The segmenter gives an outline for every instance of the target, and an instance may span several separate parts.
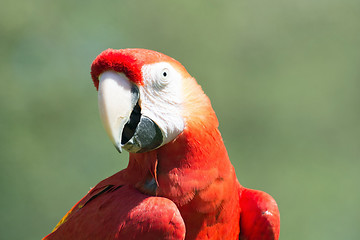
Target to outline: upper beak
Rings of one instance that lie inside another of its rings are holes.
[[[122,136],[125,124],[129,121],[132,112],[139,99],[139,92],[137,87],[129,81],[125,74],[112,71],[106,71],[100,75],[99,80],[98,97],[98,101],[100,116],[109,137],[119,152],[122,150]]]

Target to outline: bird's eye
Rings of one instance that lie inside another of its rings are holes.
[[[161,75],[162,73],[162,78],[164,79],[168,77],[169,73],[169,71],[166,67],[164,70],[163,68]]]
[[[153,83],[155,88],[161,89],[165,87],[169,84],[170,78],[170,72],[168,68],[162,68],[158,70],[157,69],[155,81]]]

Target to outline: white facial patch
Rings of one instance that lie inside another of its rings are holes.
[[[145,65],[142,67],[142,71],[144,82],[144,86],[139,87],[140,93],[140,100],[141,114],[148,117],[156,123],[161,130],[164,138],[163,145],[171,141],[183,131],[185,124],[182,115],[182,75],[175,70],[172,65],[166,62],[161,62],[159,63]]]

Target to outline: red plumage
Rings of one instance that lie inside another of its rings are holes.
[[[138,49],[112,50],[108,49],[99,55],[93,62],[91,73],[95,86],[98,87],[98,76],[107,69],[125,73],[130,80],[139,85],[144,85],[141,69],[142,65],[165,61],[171,63],[188,81],[183,89],[190,92],[184,97],[187,102],[184,106],[184,117],[186,124],[184,131],[174,140],[157,149],[143,153],[131,153],[128,167],[99,183],[81,200],[75,205],[58,225],[55,230],[43,239],[185,239],[241,239],[245,240],[278,239],[280,226],[279,213],[276,203],[271,196],[263,192],[244,188],[238,182],[219,131],[217,118],[207,97],[181,64],[167,56],[150,50]],[[157,189],[148,189],[148,183],[155,180]]]

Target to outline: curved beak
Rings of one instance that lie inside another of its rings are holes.
[[[123,131],[126,123],[128,123],[132,112],[139,99],[139,92],[137,87],[129,81],[125,74],[112,71],[106,71],[100,75],[99,79],[98,98],[98,103],[100,115],[102,121],[106,131],[118,151],[121,152]]]
[[[141,114],[141,109],[139,103],[140,96],[138,87],[128,79],[124,73],[120,73],[113,71],[106,71],[100,75],[99,80],[98,97],[98,101],[100,116],[106,131],[117,150],[121,152],[123,148],[130,152],[138,153],[148,151],[157,148],[162,144],[163,140],[162,132],[153,120]]]

